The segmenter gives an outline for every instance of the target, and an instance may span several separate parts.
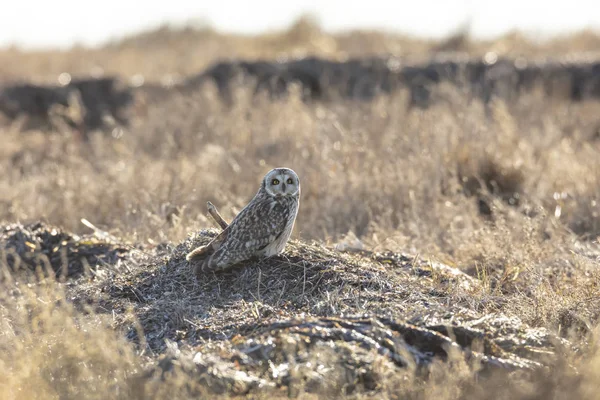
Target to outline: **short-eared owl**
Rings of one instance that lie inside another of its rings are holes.
[[[211,271],[223,271],[229,269],[239,263],[254,257],[263,258],[278,255],[283,251],[292,232],[299,206],[300,190],[300,183],[297,175],[293,170],[286,168],[275,168],[267,173],[264,177],[260,188],[254,197],[239,213],[233,220],[229,226],[225,229],[206,246],[200,247],[187,254],[186,260],[196,265],[196,274]]]

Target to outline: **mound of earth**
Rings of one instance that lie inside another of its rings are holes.
[[[257,262],[249,262],[227,273],[206,275],[197,280],[185,258],[187,252],[199,245],[208,243],[218,232],[214,230],[204,230],[177,245],[163,244],[149,253],[131,254],[128,260],[91,280],[69,286],[69,298],[97,305],[97,312],[113,314],[115,327],[152,354],[150,366],[139,379],[159,383],[175,374],[185,374],[191,393],[261,393],[272,390],[294,395],[300,390],[324,393],[342,388],[346,392],[376,392],[385,376],[416,373],[426,379],[433,364],[460,361],[477,366],[482,376],[490,372],[534,374],[552,365],[563,349],[572,347],[568,341],[542,328],[531,327],[514,317],[488,311],[475,294],[481,289],[479,280],[449,266],[402,254],[330,249],[316,243],[290,241],[284,255]]]
[[[600,97],[600,62],[583,59],[579,62],[542,61],[503,58],[491,53],[482,59],[463,57],[459,54],[435,55],[425,62],[393,57],[376,57],[334,61],[312,57],[281,62],[257,61],[251,62],[247,61],[219,62],[206,71],[183,82],[180,86],[186,89],[195,88],[208,79],[214,81],[225,98],[231,98],[230,91],[232,84],[244,80],[254,82],[256,92],[266,92],[276,97],[285,94],[291,84],[299,84],[307,99],[347,98],[370,99],[381,93],[391,93],[402,88],[408,89],[410,96],[410,106],[427,107],[432,103],[432,92],[438,84],[447,83],[457,87],[486,103],[496,96],[509,102],[538,86],[549,96],[574,101]]]
[[[0,89],[0,112],[11,121],[24,114],[39,129],[56,126],[56,121],[82,131],[111,127],[115,125],[128,126],[129,109],[136,103],[136,96],[144,102],[160,102],[175,94],[192,92],[208,81],[215,83],[223,99],[229,101],[233,98],[231,89],[241,82],[253,85],[256,93],[265,92],[275,98],[284,95],[292,84],[299,84],[306,100],[320,100],[350,98],[368,100],[379,94],[391,93],[403,88],[409,90],[411,106],[426,108],[434,102],[432,94],[438,84],[447,83],[486,103],[495,97],[511,102],[523,94],[539,87],[547,96],[572,101],[600,98],[600,61],[583,59],[577,62],[500,58],[492,52],[483,58],[467,58],[457,54],[434,54],[429,60],[421,61],[390,57],[375,57],[335,61],[314,57],[285,61],[227,61],[219,62],[198,74],[170,87],[149,83],[136,88],[115,77],[97,79],[87,78],[74,80],[64,86],[50,85],[18,84],[8,85]]]
[[[10,121],[22,116],[28,116],[28,124],[30,128],[44,129],[48,127],[58,128],[55,121],[59,120],[72,128],[93,130],[111,126],[105,122],[110,120],[121,125],[129,125],[125,111],[133,102],[133,93],[129,87],[114,77],[94,78],[74,79],[64,86],[54,85],[43,85],[27,83],[18,83],[6,86],[0,89],[0,113],[4,114]]]
[[[10,276],[17,275],[32,275],[27,272],[38,271],[45,275],[54,275],[65,278],[73,278],[95,270],[101,265],[111,265],[117,262],[128,250],[108,237],[99,238],[97,234],[78,236],[40,222],[25,225],[18,223],[0,227],[0,253],[2,264],[8,266]]]

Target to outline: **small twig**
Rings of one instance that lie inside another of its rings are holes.
[[[228,224],[222,217],[219,213],[216,207],[209,201],[208,200],[207,205],[207,206],[209,214],[222,229],[226,229],[228,226]]]
[[[94,231],[94,234],[98,237],[102,239],[107,239],[115,241],[117,241],[117,239],[109,233],[98,228],[85,218],[82,218],[80,221],[86,226]]]
[[[216,207],[208,200],[207,205],[209,214],[215,221],[223,230],[227,228],[228,224],[222,217],[219,213]],[[202,246],[195,249],[190,252],[186,255],[186,260],[191,261],[192,259],[196,259],[204,257],[204,255],[212,249],[212,247],[208,245]]]
[[[302,297],[304,301],[305,299],[306,279],[306,264],[307,263],[303,262],[303,278],[302,293]]]
[[[261,301],[260,292],[261,279],[262,275],[261,273],[261,269],[259,267],[258,272],[258,276],[257,293],[257,297],[259,301]]]

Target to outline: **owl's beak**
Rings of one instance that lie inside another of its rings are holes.
[[[282,183],[282,192],[286,193],[285,192],[286,188],[286,184],[284,183]]]

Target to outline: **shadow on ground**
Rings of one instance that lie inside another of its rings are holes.
[[[527,326],[517,318],[490,311],[489,303],[507,301],[482,294],[481,281],[452,267],[403,254],[348,250],[336,251],[315,243],[291,241],[284,255],[263,261],[248,263],[228,273],[207,275],[197,280],[184,256],[191,249],[210,240],[217,232],[213,230],[203,230],[178,245],[164,244],[150,250],[129,249],[128,255],[110,263],[96,264],[93,276],[73,276],[66,286],[68,298],[78,305],[93,306],[97,312],[112,314],[115,327],[150,355],[150,364],[139,379],[159,382],[174,373],[184,374],[200,392],[239,394],[278,388],[292,395],[299,390],[325,392],[342,388],[347,393],[376,391],[389,370],[397,377],[409,372],[427,378],[431,366],[438,362],[463,362],[475,367],[482,377],[491,372],[514,373],[538,373],[551,365],[572,344],[544,329]],[[6,235],[1,248],[10,248]]]

